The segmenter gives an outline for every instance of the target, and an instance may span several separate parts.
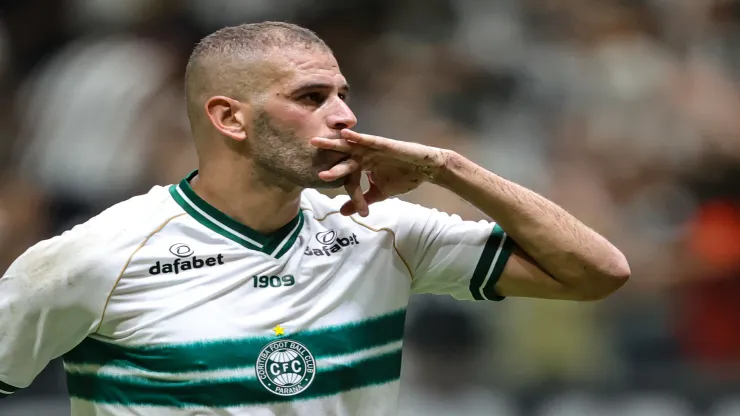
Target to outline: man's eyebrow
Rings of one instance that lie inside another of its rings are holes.
[[[328,89],[333,89],[335,85],[328,83],[306,83],[308,84],[303,84],[294,89],[294,92],[299,92],[307,90]],[[346,82],[338,89],[343,92],[349,93],[350,87]]]

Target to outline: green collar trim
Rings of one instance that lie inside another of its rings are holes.
[[[295,243],[304,223],[304,218],[302,210],[290,222],[273,233],[266,235],[262,234],[239,222],[212,206],[197,195],[190,185],[190,181],[198,175],[197,169],[177,184],[170,187],[170,193],[173,198],[190,216],[203,225],[215,232],[240,244],[249,249],[262,252],[271,256],[279,258],[287,252]]]

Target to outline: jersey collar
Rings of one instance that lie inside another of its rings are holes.
[[[249,249],[261,252],[279,258],[287,252],[295,242],[302,228],[304,221],[302,210],[300,210],[297,216],[287,224],[275,232],[268,235],[264,235],[237,221],[209,204],[197,195],[190,185],[190,181],[198,174],[197,169],[176,185],[170,186],[170,193],[175,201],[192,217],[200,223],[215,232],[240,244]]]

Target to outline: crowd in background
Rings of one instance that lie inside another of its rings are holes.
[[[728,0],[65,0],[1,0],[0,13],[0,269],[4,269],[31,244],[78,224],[110,205],[159,185],[176,182],[197,166],[181,91],[185,63],[196,40],[222,26],[262,20],[286,20],[312,28],[332,47],[351,86],[359,131],[454,149],[492,171],[549,197],[614,242],[629,257],[633,278],[623,290],[603,302],[583,303],[513,299],[487,304],[460,302],[444,297],[415,296],[409,311],[404,372],[408,385],[402,400],[405,415],[593,415],[740,416],[740,67],[740,2]],[[64,374],[56,361],[31,388],[0,404],[0,415],[65,415]],[[403,198],[475,220],[484,216],[451,193],[426,185]]]

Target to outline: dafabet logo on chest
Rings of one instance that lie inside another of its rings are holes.
[[[354,233],[349,236],[339,237],[338,233],[334,230],[328,230],[326,231],[317,233],[315,236],[315,240],[322,246],[318,247],[311,247],[310,242],[304,251],[304,255],[309,256],[330,256],[335,253],[337,253],[350,246],[361,244]]]
[[[168,274],[172,273],[176,274],[195,269],[200,269],[206,267],[214,267],[225,264],[223,255],[219,254],[216,256],[200,258],[194,255],[194,250],[186,244],[179,243],[170,247],[170,253],[178,257],[172,262],[164,263],[158,260],[149,270],[150,275]]]

